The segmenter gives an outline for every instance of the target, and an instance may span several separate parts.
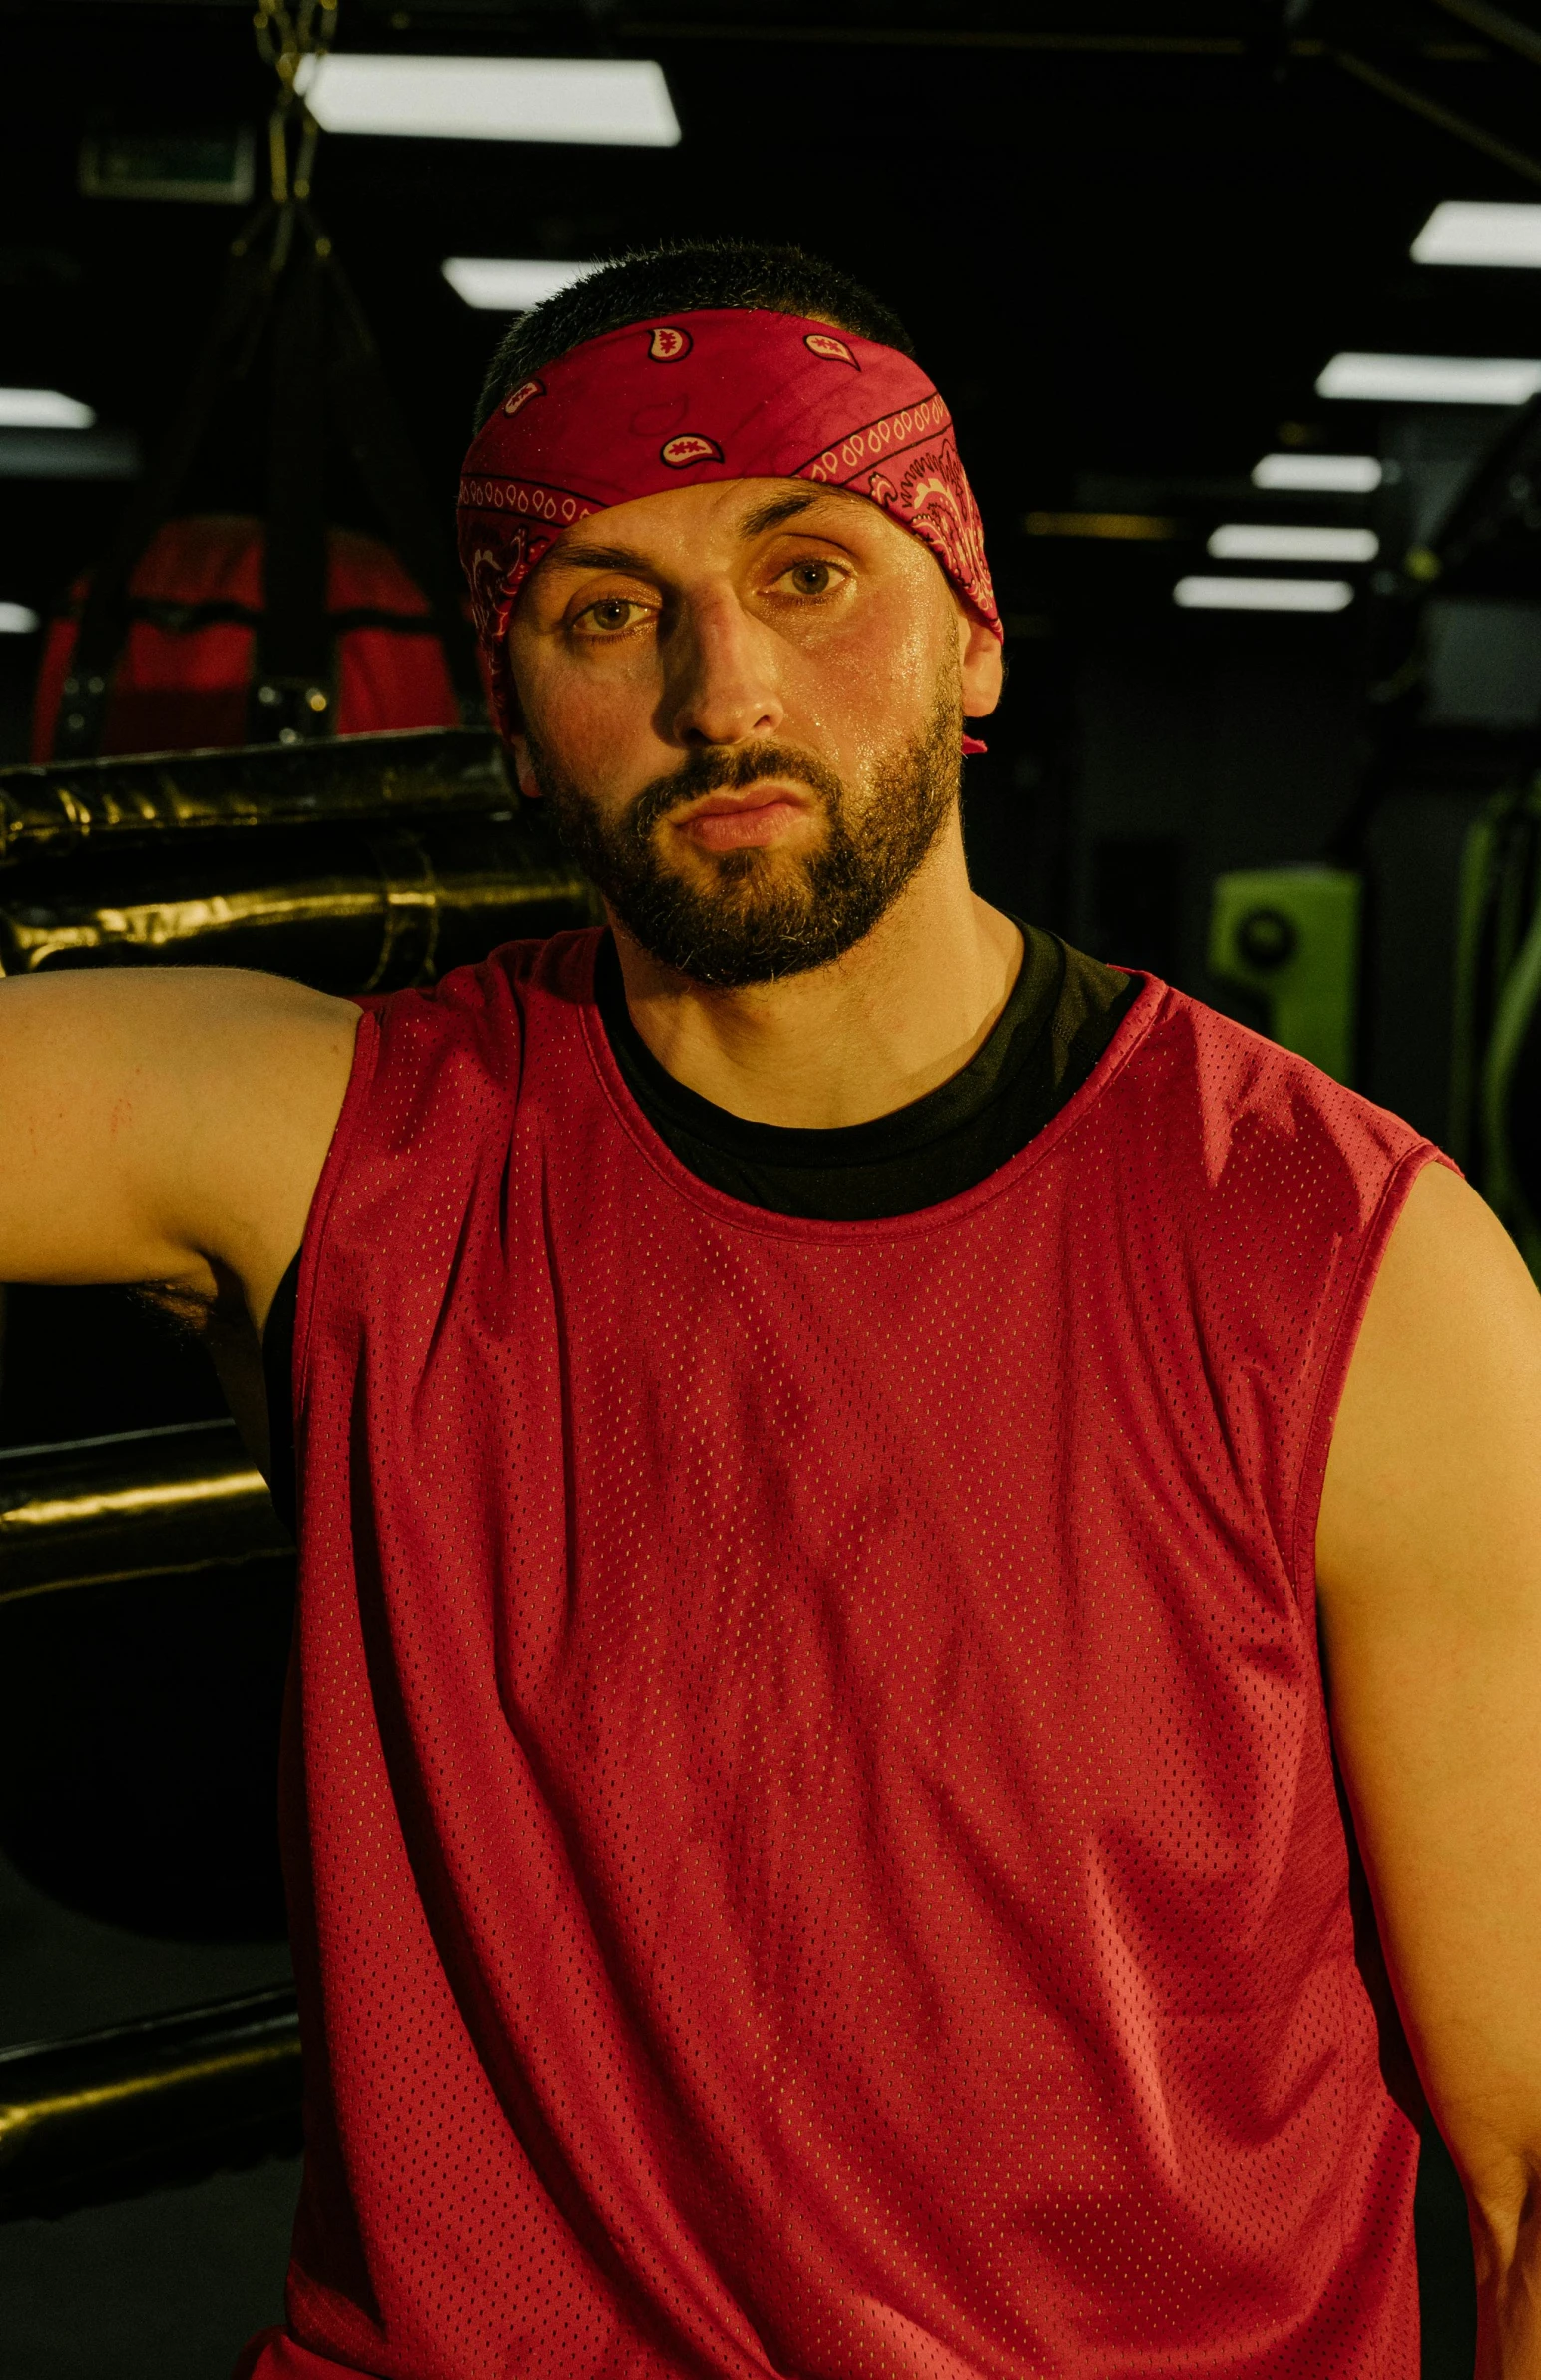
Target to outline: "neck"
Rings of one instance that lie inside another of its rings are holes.
[[[864,1122],[920,1099],[967,1064],[988,1036],[1008,998],[1022,958],[1022,937],[1010,920],[977,897],[968,884],[959,822],[955,819],[904,892],[866,938],[834,963],[772,982],[729,990],[706,987],[656,961],[617,923],[615,933],[630,1014],[646,1046],[677,1081],[743,1120],[792,1127],[833,1128]]]

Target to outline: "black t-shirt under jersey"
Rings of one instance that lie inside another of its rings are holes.
[[[869,1220],[915,1212],[962,1194],[1007,1162],[1045,1126],[1088,1077],[1135,996],[1138,982],[1070,949],[1052,934],[1023,925],[1024,956],[1013,990],[991,1033],[969,1064],[924,1097],[893,1113],[848,1128],[786,1128],[742,1120],[675,1081],[648,1049],[629,1016],[614,939],[603,936],[596,963],[596,1000],[618,1070],[651,1127],[690,1172],[732,1197],[767,1210],[817,1220]],[[298,1254],[276,1293],[264,1332],[263,1354],[270,1422],[272,1494],[279,1513],[292,1527],[294,1510],[291,1374]]]

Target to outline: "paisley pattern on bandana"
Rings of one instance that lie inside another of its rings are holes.
[[[927,546],[956,590],[998,637],[1001,631],[976,503],[958,455],[950,411],[917,364],[891,348],[796,317],[756,309],[708,309],[662,320],[644,320],[570,349],[496,408],[465,456],[458,506],[459,547],[499,727],[506,737],[518,722],[506,655],[507,626],[521,586],[566,526],[610,506],[699,481],[764,477],[801,478],[861,494]]]
[[[801,466],[794,474],[865,495],[931,548],[946,575],[1000,634],[993,589],[984,549],[983,525],[953,438],[950,412],[934,392],[929,400],[864,425]]]

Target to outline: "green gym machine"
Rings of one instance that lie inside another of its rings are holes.
[[[1362,879],[1354,872],[1325,865],[1298,865],[1225,873],[1215,879],[1208,964],[1215,979],[1242,989],[1265,1003],[1269,1036],[1346,1085],[1353,1077]]]

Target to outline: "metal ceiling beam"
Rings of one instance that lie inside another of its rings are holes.
[[[1516,147],[1355,54],[1338,48],[1329,52],[1335,64],[1365,86],[1532,183],[1541,185],[1541,160]]]
[[[1245,56],[1248,46],[1240,37],[1224,36],[1064,32],[944,27],[897,27],[709,23],[689,20],[643,19],[617,22],[616,35],[629,40],[782,43],[810,46],[949,48],[1060,53],[1219,57]],[[1294,46],[1319,55],[1321,43]]]
[[[1435,4],[1446,13],[1537,64],[1541,64],[1541,33],[1484,0],[1435,0]]]
[[[878,26],[638,18],[616,20],[613,31],[625,40],[733,43],[777,43],[827,47],[950,48],[1094,56],[1107,55],[1240,58],[1256,55],[1256,44],[1239,35],[1170,34],[923,26]],[[1445,63],[1486,63],[1492,55],[1484,45],[1426,41],[1417,45],[1418,53]],[[1322,38],[1301,36],[1282,44],[1283,54],[1295,61],[1331,57],[1331,45]]]
[[[1257,42],[1244,35],[986,27],[875,25],[620,17],[613,0],[598,11],[579,0],[413,0],[408,13],[414,29],[441,24],[536,27],[554,30],[565,20],[593,32],[597,20],[610,38],[712,43],[769,42],[822,46],[996,49],[1071,55],[1242,58],[1256,54]],[[51,17],[68,7],[98,14],[135,9],[147,15],[195,8],[202,13],[249,13],[252,0],[0,0],[0,18]],[[1512,47],[1531,42],[1541,52],[1541,38],[1482,0],[1434,0],[1434,4]],[[1485,44],[1407,37],[1410,51],[1442,63],[1486,63],[1492,54]],[[397,0],[348,0],[349,21],[400,17]],[[1296,36],[1281,46],[1290,59],[1314,59],[1330,55],[1324,40]]]

